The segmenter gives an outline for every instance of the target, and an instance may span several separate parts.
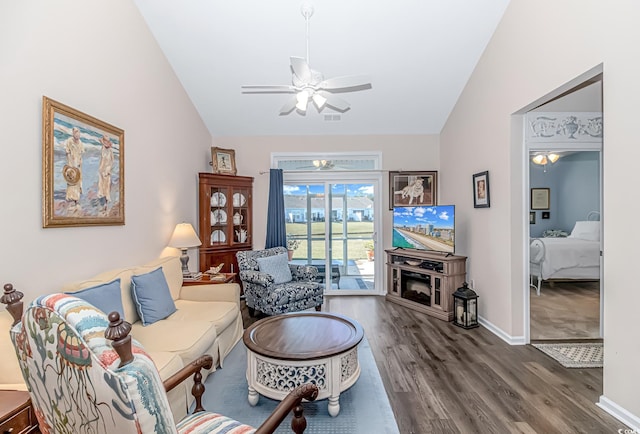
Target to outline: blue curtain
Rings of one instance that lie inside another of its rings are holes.
[[[282,246],[286,248],[287,244],[285,218],[285,210],[283,188],[283,169],[270,169],[270,176],[267,224],[265,248]]]

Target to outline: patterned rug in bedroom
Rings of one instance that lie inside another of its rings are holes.
[[[557,361],[565,367],[570,368],[599,368],[603,367],[603,344],[598,342],[588,342],[584,343],[534,343],[532,345]]]

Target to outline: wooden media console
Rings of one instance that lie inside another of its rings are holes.
[[[386,298],[390,301],[447,321],[453,320],[453,292],[465,282],[466,276],[466,257],[442,253],[409,249],[386,249],[388,277]]]

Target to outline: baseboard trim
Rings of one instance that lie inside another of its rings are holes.
[[[524,345],[527,343],[524,336],[518,336],[514,337],[510,335],[481,316],[478,316],[478,320],[479,324],[486,328],[507,343],[511,345]]]
[[[596,405],[630,428],[635,432],[640,432],[640,417],[634,415],[625,409],[609,399],[603,395],[601,395]],[[622,432],[619,429],[618,432]]]

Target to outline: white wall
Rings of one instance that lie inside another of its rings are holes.
[[[640,402],[637,398],[640,378],[636,373],[640,352],[640,330],[635,324],[636,314],[628,307],[640,305],[640,292],[636,290],[636,275],[628,271],[637,258],[636,247],[640,241],[640,232],[634,230],[640,206],[627,182],[640,158],[640,149],[637,145],[637,99],[633,96],[640,94],[640,58],[629,54],[629,41],[640,41],[640,2],[621,0],[606,2],[592,0],[538,1],[512,0],[490,43],[455,107],[440,137],[441,145],[442,199],[457,205],[457,220],[469,228],[467,238],[459,239],[460,253],[469,255],[469,276],[475,279],[481,316],[513,338],[524,335],[523,307],[524,257],[523,232],[528,226],[522,171],[526,169],[522,140],[518,133],[518,121],[512,121],[513,114],[599,64],[604,63],[603,102],[605,116],[604,163],[604,322],[605,340],[604,403],[611,402],[629,412],[635,423],[640,424]],[[471,192],[471,174],[489,169],[491,184],[491,209],[473,209]]]
[[[0,6],[0,126],[4,153],[0,161],[0,196],[3,202],[0,217],[0,278],[3,283],[10,282],[25,293],[25,301],[39,294],[56,290],[61,283],[87,277],[107,269],[144,262],[159,256],[165,247],[176,223],[185,220],[197,225],[197,172],[208,169],[208,156],[211,137],[132,2],[101,0],[86,2],[67,0],[2,2]],[[125,226],[42,228],[41,194],[42,160],[41,144],[43,95],[123,129],[125,149]]]
[[[269,171],[272,152],[329,152],[382,151],[383,179],[389,180],[386,171],[405,170],[421,171],[438,170],[440,158],[438,136],[430,135],[404,135],[402,136],[273,136],[251,137],[232,137],[214,138],[214,146],[235,149],[237,166],[239,175],[254,177],[254,248],[264,248],[266,233],[266,215],[269,186],[269,174],[259,175],[260,171]],[[383,217],[383,242],[386,249],[391,247],[392,212],[388,208],[388,181],[384,181],[381,197],[375,199],[382,201]]]

